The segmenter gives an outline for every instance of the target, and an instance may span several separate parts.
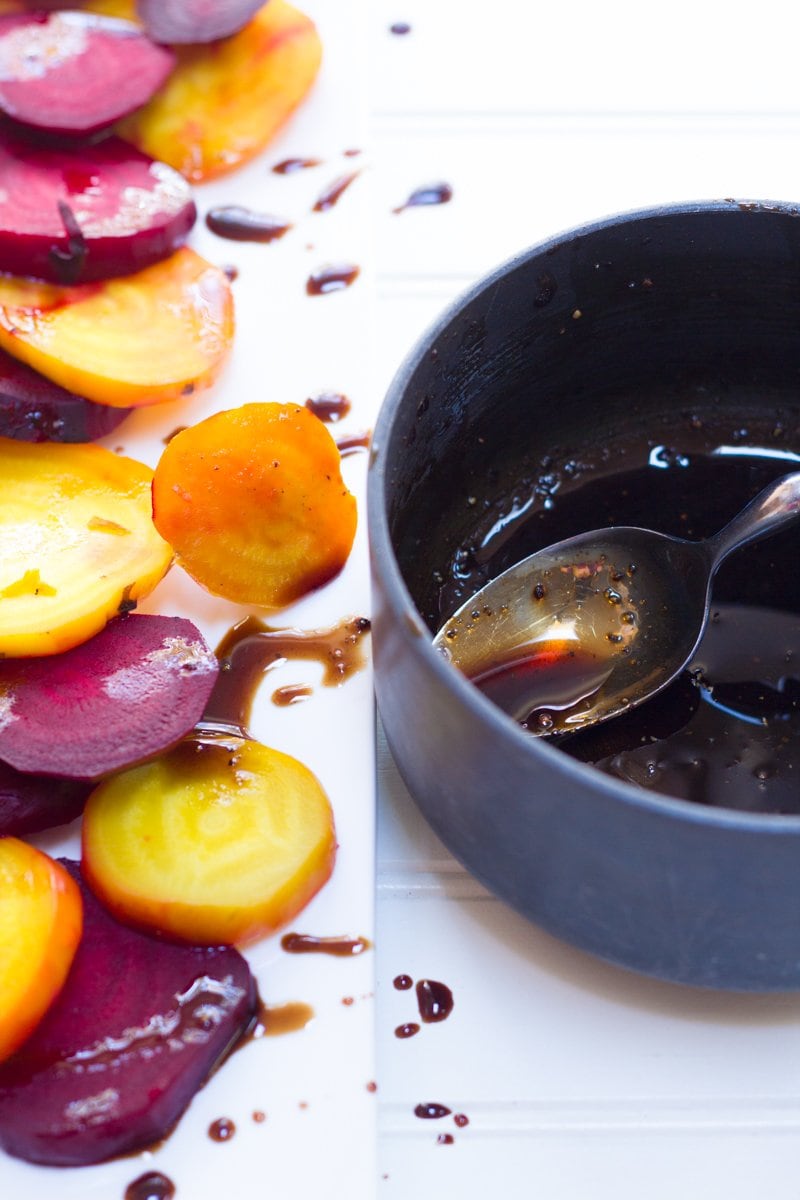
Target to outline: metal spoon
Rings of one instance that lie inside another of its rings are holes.
[[[777,532],[800,517],[800,471],[771,483],[716,535],[702,542],[691,542],[636,527],[618,527],[581,534],[539,551],[511,567],[474,594],[439,630],[433,642],[448,659],[533,733],[565,732],[604,721],[638,705],[667,686],[692,659],[708,620],[712,579],[723,561],[736,549]]]

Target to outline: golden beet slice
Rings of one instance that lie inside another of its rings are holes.
[[[0,347],[68,390],[111,407],[135,407],[171,400],[213,383],[232,345],[234,325],[232,292],[224,273],[185,246],[168,258],[131,275],[92,284],[62,287],[13,276],[0,276]]]
[[[79,942],[82,928],[82,901],[76,884],[62,867],[42,852],[15,838],[0,838],[0,1017],[0,1062],[17,1049],[37,1026],[64,984]]]
[[[152,472],[144,465],[95,445],[33,444],[0,437],[0,612],[0,656],[20,657],[55,654],[87,640],[119,612],[135,606],[136,600],[148,594],[169,568],[172,553],[152,523],[150,492]],[[0,721],[4,715],[3,699],[0,695]]]
[[[120,134],[149,155],[176,168],[190,180],[201,181],[226,173],[252,158],[267,144],[306,95],[316,77],[321,59],[321,43],[312,20],[284,0],[270,0],[245,27],[231,37],[208,45],[176,46],[177,66],[152,101],[117,125]]]
[[[182,567],[198,582],[214,594],[243,603],[279,609],[327,582],[341,570],[352,548],[357,518],[355,500],[342,481],[338,447],[325,425],[305,407],[264,402],[224,411],[178,433],[167,445],[156,468],[153,483],[153,518],[157,529],[172,546]]]
[[[315,776],[298,760],[254,741],[242,738],[204,739],[193,736],[162,757],[108,779],[91,794],[83,817],[83,872],[93,891],[119,919],[181,940],[208,945],[249,943],[292,920],[331,876],[336,847],[333,817],[328,799]]]

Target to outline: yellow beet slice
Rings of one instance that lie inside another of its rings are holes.
[[[63,986],[79,942],[82,929],[82,903],[78,887],[63,867],[35,848],[15,838],[0,838],[0,1062],[12,1054],[34,1030]]]
[[[279,609],[328,581],[342,569],[352,547],[356,526],[356,502],[342,481],[339,449],[325,425],[304,406],[261,403],[224,411],[178,433],[167,445],[157,465],[153,482],[153,516],[157,529],[173,547],[180,563],[194,579],[213,593],[243,603]]]
[[[0,644],[0,654],[15,657],[55,654],[89,639],[120,611],[126,610],[152,590],[170,566],[172,551],[153,526],[150,495],[152,472],[147,466],[96,445],[34,444],[0,437]],[[0,721],[4,710],[0,696]]]
[[[106,780],[90,795],[83,821],[83,872],[93,890],[112,912],[124,921],[198,944],[241,944],[251,942],[289,922],[327,881],[333,868],[336,844],[333,817],[328,800],[315,776],[298,760],[249,739],[188,739],[168,754]]]
[[[0,347],[68,390],[103,404],[120,407],[148,405],[177,398],[213,383],[232,345],[234,324],[231,287],[223,272],[185,246],[168,258],[134,274],[94,284],[62,287],[10,276],[0,276]]]
[[[207,45],[176,46],[177,66],[152,101],[117,125],[118,132],[143,151],[173,166],[193,182],[209,179],[234,169],[257,154],[281,127],[310,89],[321,63],[321,43],[312,20],[284,0],[271,0],[235,35]]]

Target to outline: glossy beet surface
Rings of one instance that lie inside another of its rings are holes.
[[[205,43],[229,36],[243,27],[258,10],[264,6],[264,0],[137,0],[137,11],[148,33],[155,41],[165,43]]]
[[[81,880],[78,864],[64,863],[81,886],[84,904],[83,936],[64,989],[33,1035],[0,1069],[0,1144],[7,1152],[30,1161],[55,1166],[84,1165],[145,1148],[165,1136],[204,1081],[239,1038],[255,1014],[256,989],[246,961],[233,949],[180,946],[151,938],[117,923],[98,903]]]
[[[18,772],[7,764],[0,762],[0,836],[23,836],[72,821],[81,814],[92,785],[81,781],[60,779]]]
[[[0,109],[19,123],[54,134],[85,135],[97,132],[144,104],[164,82],[174,66],[174,54],[163,46],[157,46],[133,23],[82,12],[64,12],[17,14],[0,17]]]
[[[0,132],[0,271],[18,275],[34,276],[61,284],[74,284],[132,273],[171,254],[185,240],[197,216],[189,184],[175,170],[144,155],[114,136],[94,144],[68,150],[33,143],[7,132]]]
[[[125,418],[129,410],[96,403],[67,391],[5,352],[0,350],[0,436],[31,442],[53,441],[83,443],[98,439],[112,432]]]
[[[199,720],[218,673],[217,660],[194,625],[186,619],[151,615],[120,616],[87,642],[56,656],[0,660],[0,758],[19,770],[76,779],[92,779],[147,759],[177,742]]]

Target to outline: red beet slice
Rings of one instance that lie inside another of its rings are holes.
[[[61,135],[87,135],[98,131],[147,102],[174,68],[174,55],[165,47],[155,45],[134,23],[78,11],[40,12],[0,17],[0,108],[17,121],[33,128]]]
[[[115,137],[67,151],[0,133],[0,270],[18,275],[31,275],[62,284],[74,284],[132,273],[168,256],[184,242],[198,215],[188,182],[170,166],[156,162]]]
[[[20,771],[76,779],[93,779],[149,758],[173,745],[198,722],[218,674],[217,660],[194,625],[187,619],[154,615],[130,615],[117,618],[92,639],[58,656],[0,660],[0,758]]]
[[[257,1003],[255,985],[246,962],[235,949],[184,946],[160,941],[121,925],[106,912],[82,882],[77,863],[63,863],[81,886],[84,905],[83,935],[64,989],[32,1036],[15,1055],[0,1066],[0,1144],[8,1153],[33,1162],[56,1166],[84,1165],[148,1147],[168,1133],[195,1093],[253,1020]]]
[[[24,774],[0,761],[0,836],[24,836],[72,821],[80,816],[93,785],[84,782]]]
[[[51,441],[81,443],[95,440],[112,432],[130,411],[96,403],[67,391],[0,350],[0,436],[31,442]]]
[[[177,44],[184,43],[206,43],[232,35],[242,28],[260,8],[264,7],[265,0],[137,0],[138,14],[148,33],[157,42]]]

